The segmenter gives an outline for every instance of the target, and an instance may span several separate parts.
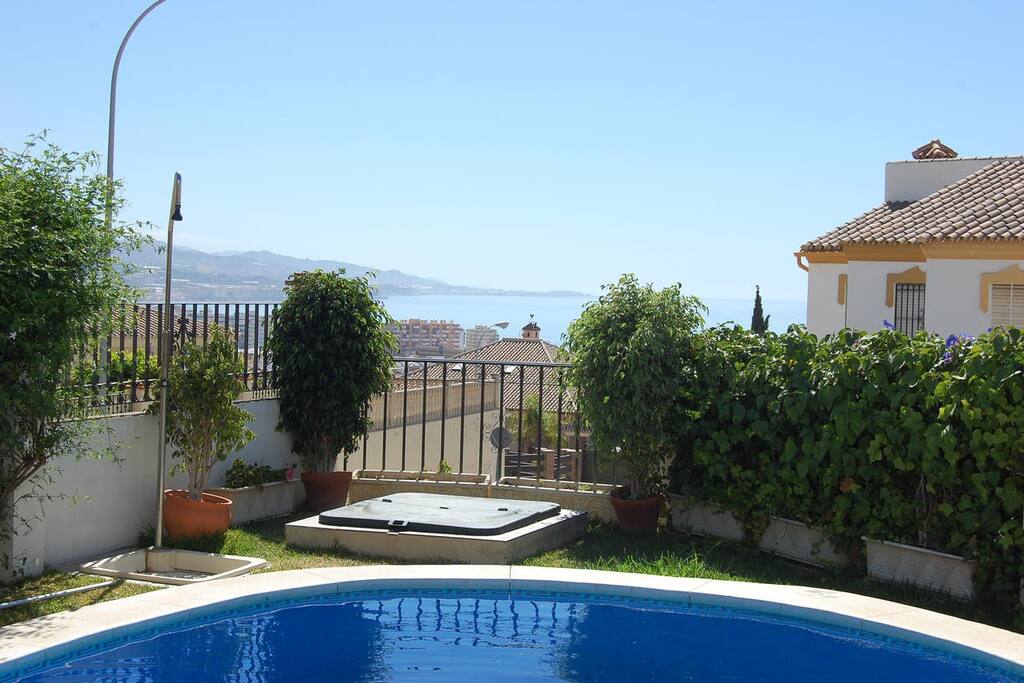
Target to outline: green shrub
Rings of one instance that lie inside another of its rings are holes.
[[[509,444],[518,449],[521,441],[523,453],[536,452],[538,440],[538,421],[541,426],[541,433],[540,440],[542,448],[555,449],[558,443],[558,412],[547,410],[541,412],[539,397],[536,393],[525,397],[523,401],[522,420],[522,436],[520,440],[519,427],[520,418],[518,410],[509,410],[505,417],[505,422],[509,435]]]
[[[243,458],[236,458],[225,474],[225,488],[243,488],[253,486],[261,486],[265,484],[287,480],[287,468],[272,469],[269,465],[261,465],[247,463]]]
[[[129,382],[134,376],[137,381],[158,379],[160,373],[159,364],[155,353],[147,355],[142,349],[134,352],[128,351],[117,351],[112,353],[108,370],[108,377],[110,382]]]
[[[771,516],[788,517],[826,530],[847,548],[859,547],[861,536],[912,544],[965,556],[978,562],[977,580],[981,594],[1010,596],[1018,590],[1024,553],[1024,335],[1018,330],[998,330],[975,339],[951,337],[946,340],[921,333],[911,339],[890,329],[867,335],[846,330],[819,340],[796,325],[785,334],[758,335],[736,327],[716,327],[703,333],[709,360],[703,367],[709,398],[701,420],[691,424],[673,466],[673,485],[682,493],[723,506],[743,521],[752,541],[762,533]]]

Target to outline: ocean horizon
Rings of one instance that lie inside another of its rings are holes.
[[[541,337],[559,345],[570,323],[577,318],[587,303],[596,300],[597,296],[450,295],[397,295],[383,298],[383,303],[394,319],[414,318],[453,321],[468,330],[479,324],[486,325],[505,320],[510,321],[507,329],[498,331],[500,337],[516,337],[532,315],[541,329]],[[701,299],[709,309],[705,320],[708,327],[733,321],[749,328],[753,306],[753,299]],[[807,302],[763,299],[764,315],[770,315],[769,325],[773,331],[784,332],[791,323],[805,323]]]

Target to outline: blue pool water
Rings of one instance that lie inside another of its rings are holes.
[[[973,662],[907,643],[803,622],[723,609],[688,608],[669,603],[558,594],[413,591],[314,598],[224,614],[99,646],[58,665],[24,674],[24,681],[140,681],[197,683],[203,681],[471,681],[478,683],[505,681],[884,681],[973,682],[1021,680]]]

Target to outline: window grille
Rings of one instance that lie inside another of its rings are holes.
[[[925,305],[925,284],[897,283],[895,287],[894,322],[896,329],[909,336],[913,336],[917,332],[924,329]]]

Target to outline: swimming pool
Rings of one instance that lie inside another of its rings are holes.
[[[529,581],[517,589],[511,579],[474,581],[459,578],[462,567],[434,567],[449,574],[450,589],[439,589],[442,579],[423,582],[423,568],[407,568],[421,579],[392,582],[335,582],[326,594],[322,586],[260,594],[257,603],[233,600],[205,610],[179,612],[176,619],[123,632],[111,631],[74,646],[45,661],[6,673],[10,679],[36,683],[47,681],[366,681],[389,680],[460,681],[602,681],[606,680],[711,681],[859,681],[869,678],[905,681],[1024,681],[1003,666],[896,637],[744,608],[754,601],[722,601],[723,605],[693,604],[692,593],[661,592],[626,596],[595,583],[563,581],[558,588],[592,586],[591,590],[533,590]],[[185,605],[183,589],[170,589],[149,599]],[[510,576],[509,567],[490,568]],[[245,579],[231,579],[245,591]],[[386,568],[400,575],[404,568]],[[632,577],[641,583],[653,577]]]

